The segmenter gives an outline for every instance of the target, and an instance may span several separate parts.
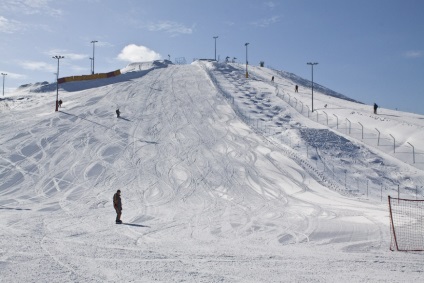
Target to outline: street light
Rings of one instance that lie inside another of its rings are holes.
[[[57,55],[52,57],[53,59],[57,59],[58,64],[57,65],[57,71],[56,76],[57,82],[56,80],[57,85],[57,89],[56,102],[56,106],[55,110],[57,113],[58,109],[59,102],[58,99],[58,86],[59,82],[58,84],[59,70],[59,63],[60,59],[66,58],[63,56]]]
[[[312,69],[312,108],[311,106],[312,112],[314,111],[313,102],[313,92],[314,88],[313,73],[313,69],[314,65],[315,65],[319,64],[315,62],[314,63],[308,62],[307,65],[311,65]]]
[[[90,69],[91,67],[90,72],[91,73],[93,73],[93,58],[91,57],[89,57],[90,61]]]
[[[249,43],[245,43],[246,49],[246,78],[248,78],[248,50],[247,45],[248,47]]]
[[[4,95],[4,90],[5,80],[5,75],[6,77],[7,73],[1,73],[1,74],[3,77],[3,97]]]
[[[95,41],[91,41],[91,42],[93,45],[93,53],[92,60],[93,64],[92,65],[92,74],[94,74],[94,65],[95,55],[94,57],[95,51],[95,43],[99,41],[93,40]]]
[[[215,62],[216,60],[216,39],[219,37],[217,36],[212,37],[215,39]]]

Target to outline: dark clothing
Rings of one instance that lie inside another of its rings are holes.
[[[374,104],[374,114],[377,114],[377,110],[378,106],[375,102]]]
[[[271,81],[274,82],[274,76],[272,76]]]
[[[295,91],[297,94],[298,90],[298,85],[295,85]]]
[[[115,208],[122,210],[122,206],[121,199],[120,195],[117,193],[115,193],[113,197],[113,203]]]
[[[62,99],[61,101],[60,99],[58,103],[59,107],[61,107],[63,102],[62,103]]]
[[[120,112],[118,108],[116,111],[116,112],[118,119],[120,116]]]
[[[117,224],[119,222],[121,222],[121,218],[120,220],[122,214],[122,210],[117,210],[119,209],[115,208],[116,214],[117,212],[116,220]]]
[[[117,214],[116,221],[117,222],[121,221],[120,218],[121,218],[122,210],[122,206],[120,194],[116,193],[115,193],[113,197],[113,203],[115,210]]]

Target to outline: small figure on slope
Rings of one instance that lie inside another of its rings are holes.
[[[295,85],[295,93],[298,93],[298,85]]]
[[[271,81],[272,82],[274,82],[274,76],[272,76]]]
[[[117,118],[121,117],[120,116],[120,111],[118,108],[116,111]]]
[[[121,191],[119,190],[117,190],[113,197],[113,203],[115,210],[117,214],[116,219],[116,224],[122,224],[121,217],[122,212],[122,208],[121,197],[120,198]]]
[[[375,102],[373,107],[374,109],[374,114],[378,114],[377,113],[378,106]]]

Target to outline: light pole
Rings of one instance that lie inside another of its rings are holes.
[[[3,77],[3,97],[4,95],[4,90],[5,80],[5,75],[6,77],[7,73],[1,73],[1,74]]]
[[[94,74],[94,65],[95,55],[94,57],[95,53],[95,43],[99,41],[94,40],[90,42],[93,44],[93,50],[92,63],[93,61],[92,66],[92,74]]]
[[[90,69],[91,67],[90,72],[92,75],[93,73],[93,58],[91,57],[89,57],[90,61]]]
[[[314,88],[313,73],[314,65],[315,65],[319,64],[315,62],[314,63],[308,62],[307,65],[311,65],[312,69],[312,108],[311,106],[312,112],[314,111],[313,102],[313,92]]]
[[[216,39],[219,37],[217,36],[212,37],[215,39],[215,62],[216,60]]]
[[[57,55],[52,57],[53,59],[57,59],[58,64],[57,65],[57,71],[56,76],[57,82],[56,80],[57,86],[57,90],[56,101],[56,105],[55,110],[57,113],[58,109],[59,102],[58,99],[58,86],[59,82],[58,84],[59,70],[59,63],[60,59],[66,58],[63,56]]]
[[[247,45],[248,47],[249,43],[245,43],[246,49],[246,78],[248,78],[248,50]]]

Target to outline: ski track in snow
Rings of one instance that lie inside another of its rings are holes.
[[[394,253],[389,251],[390,239],[387,206],[375,192],[368,200],[363,197],[364,191],[353,193],[344,188],[342,168],[350,165],[362,176],[386,179],[387,187],[397,176],[390,171],[406,172],[409,179],[403,182],[422,182],[423,171],[390,156],[384,148],[380,149],[309,119],[281,97],[294,90],[294,83],[273,70],[251,66],[251,79],[245,80],[242,65],[228,64],[194,63],[190,65],[155,68],[129,80],[79,91],[59,93],[64,103],[58,114],[52,112],[53,93],[38,93],[25,100],[10,101],[1,109],[0,180],[0,282],[7,282],[346,282],[403,282],[422,281],[422,255],[414,253]],[[415,129],[424,125],[413,117],[401,118],[389,113],[378,121],[397,128],[399,124]],[[122,191],[124,225],[115,225],[112,197],[117,188]],[[317,105],[328,103],[341,116],[344,101],[317,94]],[[356,117],[374,117],[358,106],[347,111]],[[306,104],[309,98],[302,88],[297,100]],[[315,148],[306,155],[304,149],[316,142]],[[328,168],[323,171],[316,165],[318,159]],[[117,106],[122,112],[118,120],[113,114]],[[276,83],[268,82],[274,74]],[[375,161],[382,161],[390,170]]]

